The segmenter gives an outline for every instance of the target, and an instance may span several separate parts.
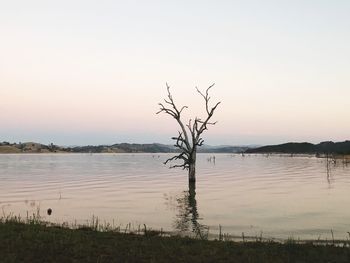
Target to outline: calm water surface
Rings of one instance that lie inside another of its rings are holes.
[[[215,162],[208,162],[209,154],[198,154],[197,181],[196,188],[189,189],[186,171],[175,169],[169,169],[161,163],[171,155],[162,154],[20,154],[18,155],[0,155],[0,212],[4,215],[33,213],[39,208],[45,219],[55,222],[73,222],[84,223],[91,219],[93,215],[98,216],[100,220],[122,225],[130,223],[134,226],[145,224],[152,228],[174,231],[190,231],[197,225],[209,227],[210,232],[216,233],[219,223],[223,227],[223,232],[238,235],[260,235],[284,238],[331,238],[331,228],[337,238],[347,238],[350,230],[350,167],[339,163],[332,165],[327,173],[325,160],[309,157],[299,157],[251,155],[242,156],[238,155],[216,154]],[[46,215],[46,208],[53,208],[53,213],[50,217]]]

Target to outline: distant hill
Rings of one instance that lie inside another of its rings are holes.
[[[350,154],[350,141],[338,142],[334,142],[328,141],[326,142],[322,142],[318,144],[314,144],[305,142],[301,143],[288,143],[277,145],[272,145],[249,149],[246,150],[246,153],[293,153],[295,154],[302,153],[317,154],[315,153],[323,154],[327,153],[340,154]]]
[[[139,144],[121,143],[119,144],[114,144],[109,146],[105,145],[95,146],[88,146],[74,147],[69,150],[72,152],[86,152],[101,153],[105,152],[124,153],[169,153],[178,152],[178,149],[171,145],[160,144],[156,143],[148,144]],[[198,148],[198,153],[238,153],[246,151],[249,148],[245,146],[209,146],[204,145]]]
[[[198,150],[199,153],[240,153],[244,152],[250,148],[247,146],[210,146],[204,145],[198,148]]]
[[[38,143],[33,142],[17,143],[2,142],[1,144],[0,142],[0,153],[41,153],[58,152],[56,153],[63,152],[67,152],[67,149],[64,147],[60,147],[52,144],[48,145],[46,145]]]
[[[0,153],[21,153],[21,150],[16,147],[7,145],[0,145]]]
[[[179,150],[171,145],[160,144],[156,143],[148,144],[136,144],[124,143],[109,145],[101,145],[95,146],[91,145],[85,146],[65,147],[59,146],[53,144],[47,145],[32,142],[20,143],[16,143],[2,142],[0,145],[0,153],[69,153],[171,153],[176,152]],[[246,151],[249,147],[247,146],[212,146],[204,145],[198,148],[198,153],[238,153]]]
[[[91,146],[79,146],[71,148],[68,148],[70,152],[82,152],[103,153],[162,153],[175,152],[175,148],[171,146],[160,144],[155,143],[151,144],[136,144],[122,143],[120,144],[107,145]]]
[[[123,143],[117,144],[92,146],[94,145],[69,147],[58,146],[53,144],[46,145],[38,143],[32,142],[18,143],[0,142],[0,153],[6,154],[9,153],[171,153],[178,152],[178,149],[172,145],[168,145],[156,143],[148,144]],[[296,154],[300,153],[317,154],[329,153],[342,154],[350,154],[350,141],[336,142],[327,141],[316,144],[306,142],[300,143],[288,143],[277,145],[272,145],[253,148],[253,146],[230,146],[226,145],[220,146],[214,146],[204,145],[198,148],[199,153],[270,153],[291,153]]]

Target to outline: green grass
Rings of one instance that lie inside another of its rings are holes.
[[[61,226],[53,226],[34,218],[24,220],[16,218],[2,218],[0,222],[0,262],[121,262],[245,262],[267,262],[271,263],[278,262],[350,262],[350,248],[328,245],[316,246],[310,243],[306,244],[300,244],[290,241],[284,244],[272,242],[241,242],[200,240],[191,238],[158,236],[159,232],[153,231],[148,231],[144,234],[127,234],[110,230],[106,231],[97,231],[92,227],[73,229]]]

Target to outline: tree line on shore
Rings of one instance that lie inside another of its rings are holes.
[[[104,145],[70,146],[59,146],[52,143],[47,145],[33,142],[19,143],[0,142],[0,153],[177,153],[178,151],[175,146],[169,145],[156,143],[146,144],[126,143],[122,143],[109,145]],[[246,151],[248,148],[248,146],[209,146],[203,145],[197,152],[210,153],[240,153]]]
[[[0,142],[0,153],[81,153],[175,153],[179,151],[174,146],[170,145],[154,143],[148,144],[124,143],[108,145],[69,146],[59,146],[52,143],[47,145],[33,142],[17,143],[12,143],[3,141],[5,142]],[[339,154],[350,155],[350,141],[338,142],[334,142],[328,141],[315,144],[305,142],[303,143],[288,143],[276,145],[271,145],[259,147],[247,146],[210,146],[204,145],[198,148],[198,153],[273,153],[302,154]]]

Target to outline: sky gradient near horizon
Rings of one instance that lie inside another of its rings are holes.
[[[350,138],[350,123],[348,119],[350,108],[350,2],[321,0],[271,1],[248,0],[244,1],[81,1],[15,1],[1,1],[0,16],[0,141],[33,141],[63,145],[108,144],[120,142],[156,143],[171,143],[170,137],[176,135],[177,125],[169,116],[156,114],[159,102],[166,96],[165,81],[171,86],[174,98],[179,104],[190,106],[184,117],[204,114],[203,102],[194,89],[196,85],[203,90],[211,84],[216,83],[212,91],[212,100],[222,101],[214,117],[219,123],[204,134],[205,142],[212,145],[272,144],[290,141],[303,141],[318,142],[326,140],[342,141]]]

